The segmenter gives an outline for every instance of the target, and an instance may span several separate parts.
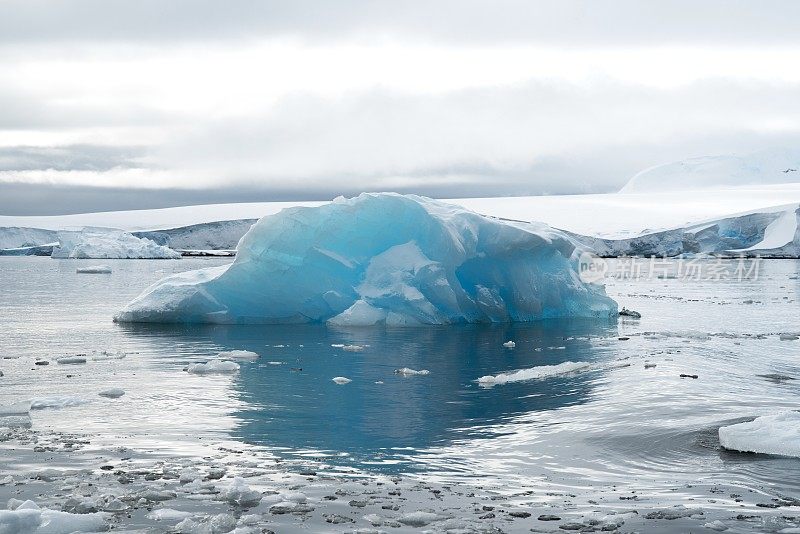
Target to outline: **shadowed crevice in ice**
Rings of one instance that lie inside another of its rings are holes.
[[[618,308],[601,287],[583,283],[577,275],[574,244],[563,233],[540,224],[520,223],[491,219],[456,206],[421,197],[392,194],[364,194],[352,199],[340,199],[316,208],[292,208],[259,220],[238,244],[236,261],[229,266],[172,275],[154,285],[116,315],[117,322],[184,322],[237,324],[324,323],[343,325],[407,325],[494,322],[521,322],[560,317],[610,317]]]

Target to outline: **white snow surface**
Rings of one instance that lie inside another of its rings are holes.
[[[644,170],[637,174],[620,190],[624,193],[705,189],[710,187],[761,186],[767,184],[786,184],[800,181],[800,151],[793,149],[770,149],[744,154],[732,154],[696,157],[655,166]]]
[[[752,421],[721,427],[718,432],[721,446],[727,449],[740,451],[796,457],[800,457],[800,412],[790,411],[781,413],[759,417]]]
[[[477,214],[454,205],[412,195],[376,193],[338,200],[317,208],[292,208],[259,220],[238,244],[236,260],[230,265],[172,275],[154,284],[117,314],[115,320],[122,322],[179,322],[253,324],[326,322],[339,325],[405,325],[524,321],[560,317],[609,317],[617,313],[616,303],[606,296],[602,287],[582,283],[578,275],[574,243],[563,234],[544,225],[502,221]]]
[[[485,215],[523,221],[540,221],[557,228],[589,236],[628,237],[650,231],[688,226],[699,221],[717,219],[738,213],[764,209],[793,202],[800,203],[800,183],[696,188],[693,192],[677,191],[652,191],[600,194],[451,199],[445,201]],[[26,245],[40,245],[55,241],[52,234],[35,229],[55,230],[78,229],[85,227],[106,227],[132,231],[173,229],[205,223],[258,218],[277,213],[285,208],[319,206],[328,202],[286,202],[240,203],[193,206],[148,210],[105,212],[58,216],[0,216],[0,248],[11,248]],[[180,232],[169,243],[177,248],[203,248],[183,235],[192,235],[195,241],[200,234],[196,232]],[[220,237],[222,223],[203,229],[202,243],[207,247]]]
[[[182,256],[178,252],[157,244],[151,240],[138,238],[129,233],[120,230],[105,228],[86,228],[80,231],[62,231],[58,233],[59,246],[53,249],[52,258],[79,259],[178,259]]]

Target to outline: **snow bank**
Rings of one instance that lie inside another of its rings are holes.
[[[164,246],[159,245],[148,239],[142,239],[120,230],[104,228],[85,228],[80,231],[62,231],[58,233],[59,246],[53,249],[52,258],[85,259],[180,259],[180,254]]]
[[[290,323],[327,322],[338,325],[400,325],[524,321],[558,317],[610,317],[617,313],[616,303],[605,295],[603,288],[585,284],[578,278],[574,244],[563,234],[544,225],[502,221],[481,216],[462,208],[421,197],[392,194],[364,194],[352,199],[340,199],[317,208],[292,208],[262,219],[239,241],[236,260],[231,265],[174,275],[154,284],[115,316],[117,322]]]
[[[727,449],[749,452],[787,456],[800,457],[800,412],[791,411],[772,415],[759,417],[752,421],[719,428],[719,437],[721,446]]]

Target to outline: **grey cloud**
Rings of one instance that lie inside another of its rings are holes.
[[[141,160],[146,154],[145,147],[91,145],[82,144],[53,147],[26,146],[0,147],[0,171],[15,171],[52,169],[61,171],[74,170],[105,171],[120,167],[138,167],[142,164]]]
[[[466,43],[515,42],[555,44],[564,46],[679,43],[798,43],[797,21],[800,17],[800,3],[790,0],[764,0],[757,2],[746,0],[672,0],[668,2],[653,0],[441,0],[434,2],[423,0],[337,0],[232,0],[224,2],[213,0],[71,0],[57,1],[35,0],[6,0],[0,4],[0,43],[29,43],[59,41],[128,41],[150,43],[295,36],[310,40],[398,36],[408,39],[451,41]]]

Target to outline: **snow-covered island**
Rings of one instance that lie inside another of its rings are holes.
[[[54,248],[52,254],[52,258],[63,259],[177,259],[181,257],[180,253],[145,238],[139,238],[129,233],[114,229],[102,228],[85,228],[80,231],[63,231],[58,233],[59,245]]]
[[[230,265],[177,274],[157,283],[115,315],[116,322],[288,323],[326,322],[338,325],[406,325],[524,321],[563,317],[611,317],[617,314],[617,304],[605,295],[603,287],[582,282],[578,275],[576,245],[562,233],[543,224],[511,222],[486,217],[454,205],[417,196],[382,193],[337,200],[316,208],[291,208],[260,220],[238,243],[236,261]]]

